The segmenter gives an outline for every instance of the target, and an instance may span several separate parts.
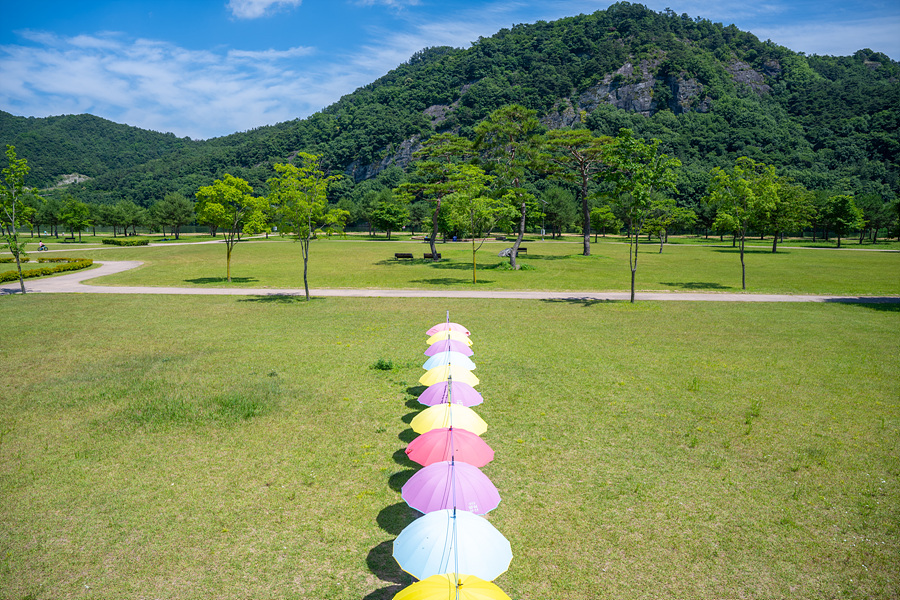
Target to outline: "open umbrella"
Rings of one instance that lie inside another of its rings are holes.
[[[434,575],[403,589],[394,596],[393,600],[511,600],[509,596],[495,584],[471,575],[449,573]]]
[[[410,459],[424,466],[443,461],[449,461],[454,459],[458,462],[464,462],[481,468],[494,458],[494,451],[477,435],[464,429],[450,428],[441,428],[432,430],[418,436],[408,445],[405,452]]]
[[[482,515],[497,507],[501,499],[498,491],[490,479],[476,467],[463,462],[451,461],[442,461],[430,465],[421,469],[412,476],[402,488],[401,495],[410,507],[424,513],[450,508],[455,508]]]
[[[393,555],[403,570],[422,580],[437,574],[462,573],[474,575],[487,581],[493,580],[508,569],[512,556],[510,544],[506,538],[484,518],[466,511],[447,509],[428,513],[408,525],[394,541]]]
[[[434,429],[454,427],[468,431],[480,436],[487,430],[487,423],[472,409],[460,404],[448,404],[444,403],[432,406],[422,411],[412,419],[410,426],[416,433],[423,434]]]
[[[459,381],[443,381],[431,385],[419,396],[418,401],[422,404],[429,406],[450,402],[470,407],[483,403],[483,396],[469,384]]]
[[[449,364],[463,367],[468,370],[474,370],[476,366],[474,362],[464,354],[452,351],[448,351],[435,354],[428,359],[423,365],[424,369],[429,370],[435,367]]]
[[[450,351],[458,352],[467,356],[472,356],[474,353],[470,346],[460,341],[448,339],[443,339],[435,342],[425,351],[425,355],[430,356],[443,352]]]
[[[473,343],[469,337],[463,333],[450,330],[452,331],[445,331],[436,333],[427,339],[426,344],[430,346],[436,342],[449,339],[461,342],[470,347]]]
[[[479,384],[479,379],[467,369],[463,367],[454,365],[445,365],[431,368],[419,379],[419,383],[428,386],[446,380],[461,381],[474,387]]]
[[[470,336],[470,331],[460,324],[451,322],[446,322],[435,325],[425,333],[430,336],[443,331],[456,331]]]

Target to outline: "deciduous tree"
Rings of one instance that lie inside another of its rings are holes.
[[[258,233],[265,228],[265,215],[266,199],[254,196],[249,182],[226,173],[223,179],[217,179],[210,185],[201,187],[196,193],[198,222],[207,223],[223,230],[226,247],[226,265],[227,281],[231,283],[231,273],[230,268],[232,252],[240,233]]]
[[[774,209],[777,187],[774,167],[756,162],[747,157],[740,157],[729,171],[716,166],[711,173],[711,180],[708,190],[707,201],[716,208],[716,219],[714,225],[717,229],[734,232],[740,243],[740,257],[742,273],[742,289],[746,290],[746,272],[744,254],[746,234],[754,218],[758,215]]]
[[[26,293],[21,267],[21,259],[26,257],[25,248],[27,242],[19,239],[17,228],[21,225],[23,217],[22,212],[25,208],[23,200],[25,190],[24,185],[26,176],[30,170],[25,159],[18,159],[15,151],[15,147],[11,145],[6,145],[6,156],[8,164],[2,171],[2,196],[0,196],[0,217],[2,221],[0,225],[4,230],[5,242],[2,246],[10,251],[15,259],[20,284],[21,292]]]
[[[631,272],[631,303],[635,298],[635,279],[637,267],[639,237],[645,221],[649,217],[652,201],[658,194],[675,189],[676,169],[681,166],[681,162],[659,151],[659,139],[649,143],[634,137],[633,132],[623,128],[604,153],[604,160],[610,167],[604,178],[613,184],[615,191],[615,200],[624,216],[629,235],[629,261]]]
[[[277,176],[268,180],[270,201],[279,205],[283,214],[282,226],[300,242],[303,259],[303,273],[305,296],[309,301],[308,266],[310,242],[317,228],[326,222],[327,192],[329,185],[341,177],[337,175],[326,175],[321,165],[321,158],[317,155],[301,152],[295,157],[299,164],[274,164]]]

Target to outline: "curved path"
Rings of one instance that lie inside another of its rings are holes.
[[[136,261],[95,261],[100,267],[63,275],[26,281],[26,292],[31,293],[158,294],[215,295],[267,296],[276,295],[304,295],[303,289],[251,288],[202,288],[101,286],[91,285],[85,281],[135,268],[143,263]],[[531,291],[481,291],[406,289],[365,289],[323,288],[310,290],[310,295],[322,297],[411,297],[434,298],[495,298],[580,301],[630,300],[629,292],[553,292]],[[643,292],[636,294],[636,300],[744,302],[833,302],[856,303],[900,303],[900,296],[873,297],[868,296],[794,295],[726,293]],[[20,287],[18,282],[0,284],[0,295],[20,293]]]

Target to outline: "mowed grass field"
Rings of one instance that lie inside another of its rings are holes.
[[[377,288],[594,291],[623,291],[631,288],[627,244],[600,239],[589,257],[581,256],[581,243],[527,241],[527,255],[519,256],[526,269],[518,272],[508,270],[508,261],[496,255],[510,243],[488,242],[478,253],[477,285],[472,283],[471,244],[449,243],[438,245],[444,260],[434,263],[423,258],[428,245],[409,241],[317,240],[310,246],[309,283],[312,288]],[[748,293],[879,295],[900,295],[900,252],[794,248],[781,249],[773,255],[767,248],[749,248],[746,253]],[[83,250],[81,255],[75,247],[65,255],[86,256],[99,260],[142,260],[143,267],[97,281],[98,285],[217,287],[225,284],[225,244],[194,244],[159,247]],[[686,291],[741,292],[741,269],[738,251],[728,246],[668,245],[660,255],[656,244],[641,245],[636,282],[638,291]],[[237,244],[232,259],[232,287],[303,288],[303,266],[299,243],[274,238],[269,241],[250,240]],[[414,253],[414,260],[396,260],[394,254],[400,252]]]
[[[399,489],[415,470],[402,451],[410,440],[427,328],[449,316],[471,329],[484,403],[475,409],[490,426],[484,437],[497,455],[483,470],[499,488],[503,501],[487,518],[509,539],[515,555],[509,570],[495,581],[515,600],[626,598],[897,598],[900,571],[900,316],[895,305],[563,302],[418,299],[315,299],[242,297],[31,295],[0,298],[3,341],[0,358],[0,597],[14,600],[71,598],[388,599],[412,581],[391,558],[391,542],[416,515],[400,498]],[[149,261],[145,270],[174,281],[222,275],[220,270],[178,265],[177,254]],[[235,250],[235,270],[260,261],[276,252],[250,243]],[[431,267],[386,264],[386,273]],[[394,364],[390,371],[370,368],[378,361]],[[243,276],[282,282],[247,270]],[[383,244],[384,257],[401,249]]]

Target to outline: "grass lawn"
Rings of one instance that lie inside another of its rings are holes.
[[[53,598],[388,599],[412,581],[391,560],[391,541],[416,515],[400,499],[399,489],[415,470],[402,451],[411,438],[426,329],[449,315],[471,329],[484,403],[475,409],[490,426],[484,437],[497,455],[484,469],[504,498],[488,519],[512,542],[512,567],[495,582],[516,600],[593,600],[599,598],[897,598],[900,557],[900,316],[895,305],[563,302],[409,299],[316,299],[237,297],[54,295],[0,297],[4,339],[0,361],[0,594],[12,600]],[[258,260],[250,244],[236,248],[236,264]],[[200,267],[178,266],[177,278],[210,276]],[[165,253],[153,268],[162,274],[178,260]],[[390,372],[369,368],[380,359],[394,363]],[[388,265],[392,273],[426,265]],[[401,250],[382,244],[379,256]],[[529,258],[539,266],[557,261]]]
[[[508,271],[507,261],[496,256],[508,243],[487,243],[478,254],[478,284],[472,284],[471,246],[466,243],[447,243],[439,246],[444,259],[436,264],[421,257],[429,249],[426,244],[407,241],[321,240],[312,243],[309,270],[310,287],[377,288],[597,291],[620,291],[630,289],[627,244],[609,241],[592,244],[592,257],[580,256],[581,244],[573,242],[529,241],[520,261],[528,270]],[[748,293],[900,295],[900,253],[846,250],[787,248],[774,254],[762,247],[746,250]],[[669,245],[660,255],[656,244],[641,246],[636,283],[639,291],[741,291],[741,273],[738,251],[729,247],[706,247],[698,245]],[[204,244],[146,248],[105,248],[88,253],[97,260],[145,260],[142,268],[102,279],[98,284],[215,287],[225,284],[225,244]],[[232,278],[234,287],[303,288],[301,247],[292,241],[276,240],[242,242],[235,247],[232,259]],[[395,260],[396,252],[413,252],[415,260]]]

